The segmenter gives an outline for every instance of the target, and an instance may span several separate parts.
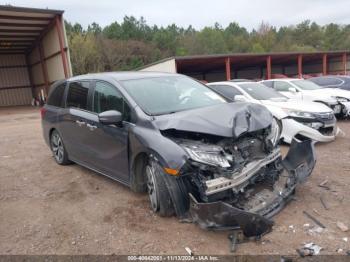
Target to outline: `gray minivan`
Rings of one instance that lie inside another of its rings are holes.
[[[197,223],[204,228],[229,229],[241,229],[245,236],[259,236],[271,230],[273,224],[271,217],[284,207],[294,194],[297,184],[305,181],[312,171],[315,164],[313,145],[310,140],[300,141],[294,140],[286,157],[283,160],[278,142],[281,131],[280,124],[264,106],[242,102],[229,103],[222,97],[201,83],[186,76],[175,74],[144,72],[122,72],[83,75],[57,82],[51,88],[46,105],[41,109],[44,138],[51,149],[55,160],[58,164],[64,165],[74,162],[120,182],[137,192],[148,192],[151,209],[163,216],[175,215]]]

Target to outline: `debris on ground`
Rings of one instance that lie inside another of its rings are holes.
[[[308,231],[310,235],[314,235],[322,233],[324,230],[325,229],[318,226],[316,226],[312,228],[308,230]]]
[[[325,180],[319,184],[319,186],[323,186],[327,184],[328,182],[327,178],[326,180]]]
[[[343,251],[343,249],[339,248],[335,251],[338,253],[342,253]]]
[[[329,208],[325,201],[323,197],[321,195],[320,200],[325,210],[328,210]]]
[[[189,247],[185,247],[186,252],[191,256],[195,255],[194,254],[190,248]]]
[[[346,135],[346,134],[342,129],[338,128],[336,136],[341,137],[345,137]]]
[[[328,182],[327,178],[326,180],[325,180],[318,185],[320,187],[324,188],[328,190],[330,190],[330,187],[326,185]]]
[[[232,253],[236,251],[237,245],[238,244],[242,243],[247,240],[244,236],[242,231],[240,230],[234,230],[233,232],[228,235],[228,237],[230,241],[230,252]]]
[[[346,226],[343,222],[337,221],[337,226],[341,231],[346,232],[349,230],[348,226]]]
[[[348,242],[348,237],[344,237],[341,239],[345,242]]]
[[[305,215],[319,226],[322,228],[326,228],[320,221],[306,211],[303,211],[304,216]]]
[[[319,246],[311,242],[304,245],[303,248],[299,249],[296,250],[301,257],[317,255],[319,254],[322,248],[322,247]]]
[[[320,214],[317,209],[313,208],[313,212],[318,215],[320,215]]]
[[[296,231],[294,225],[289,225],[289,229],[294,233],[296,233]]]

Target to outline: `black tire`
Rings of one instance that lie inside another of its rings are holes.
[[[166,175],[160,165],[154,160],[149,160],[145,170],[146,174],[147,182],[147,191],[149,196],[151,209],[156,213],[163,217],[169,217],[175,214],[173,205],[169,191],[164,179]]]
[[[53,130],[50,137],[50,144],[51,150],[53,154],[55,161],[60,165],[67,165],[71,163],[71,162],[68,157],[68,154],[66,150],[62,139],[60,135],[57,131],[58,130]]]

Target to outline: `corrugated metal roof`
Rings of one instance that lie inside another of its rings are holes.
[[[313,55],[320,55],[324,54],[335,55],[345,53],[343,52],[350,54],[350,50],[341,50],[337,51],[323,51],[303,52],[299,51],[293,52],[280,52],[258,53],[235,53],[221,54],[201,55],[183,56],[179,56],[171,57],[174,58],[178,61],[185,60],[202,59],[215,58],[240,57],[263,57],[270,56],[275,57],[280,56],[284,56],[299,55],[299,54],[312,56]],[[167,59],[171,59],[171,58],[167,58]]]
[[[276,59],[281,60],[288,60],[295,59],[299,54],[303,55],[305,61],[316,58],[320,57],[324,54],[327,54],[330,58],[341,55],[345,53],[349,55],[350,51],[348,50],[342,50],[338,51],[327,51],[305,52],[280,52],[258,53],[237,53],[219,54],[203,55],[181,56],[175,56],[169,57],[141,67],[136,69],[139,70],[173,59],[175,59],[178,66],[184,66],[188,65],[190,66],[202,64],[206,67],[210,67],[215,66],[215,63],[222,65],[222,61],[226,58],[230,58],[232,61],[232,63],[245,65],[257,63],[265,63],[265,58],[269,56],[276,61]]]
[[[28,53],[37,40],[38,41],[43,33],[49,28],[56,16],[62,15],[64,11],[60,10],[41,9],[21,7],[17,7],[8,5],[0,5],[0,54],[9,53]]]

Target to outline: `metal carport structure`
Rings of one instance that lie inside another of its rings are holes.
[[[200,55],[176,57],[171,57],[146,66],[140,69],[144,71],[159,71],[185,74],[201,80],[205,80],[209,82],[227,80],[238,78],[259,79],[268,79],[272,78],[276,75],[282,75],[292,77],[296,76],[301,77],[307,74],[313,75],[326,74],[348,74],[350,51],[323,51],[321,52],[292,52],[260,53],[244,53],[209,55]]]
[[[63,11],[59,10],[39,9],[21,7],[7,6],[0,5],[0,106],[23,105],[31,104],[32,98],[39,99],[45,99],[50,85],[57,80],[72,76],[70,60],[66,36],[63,18]]]

